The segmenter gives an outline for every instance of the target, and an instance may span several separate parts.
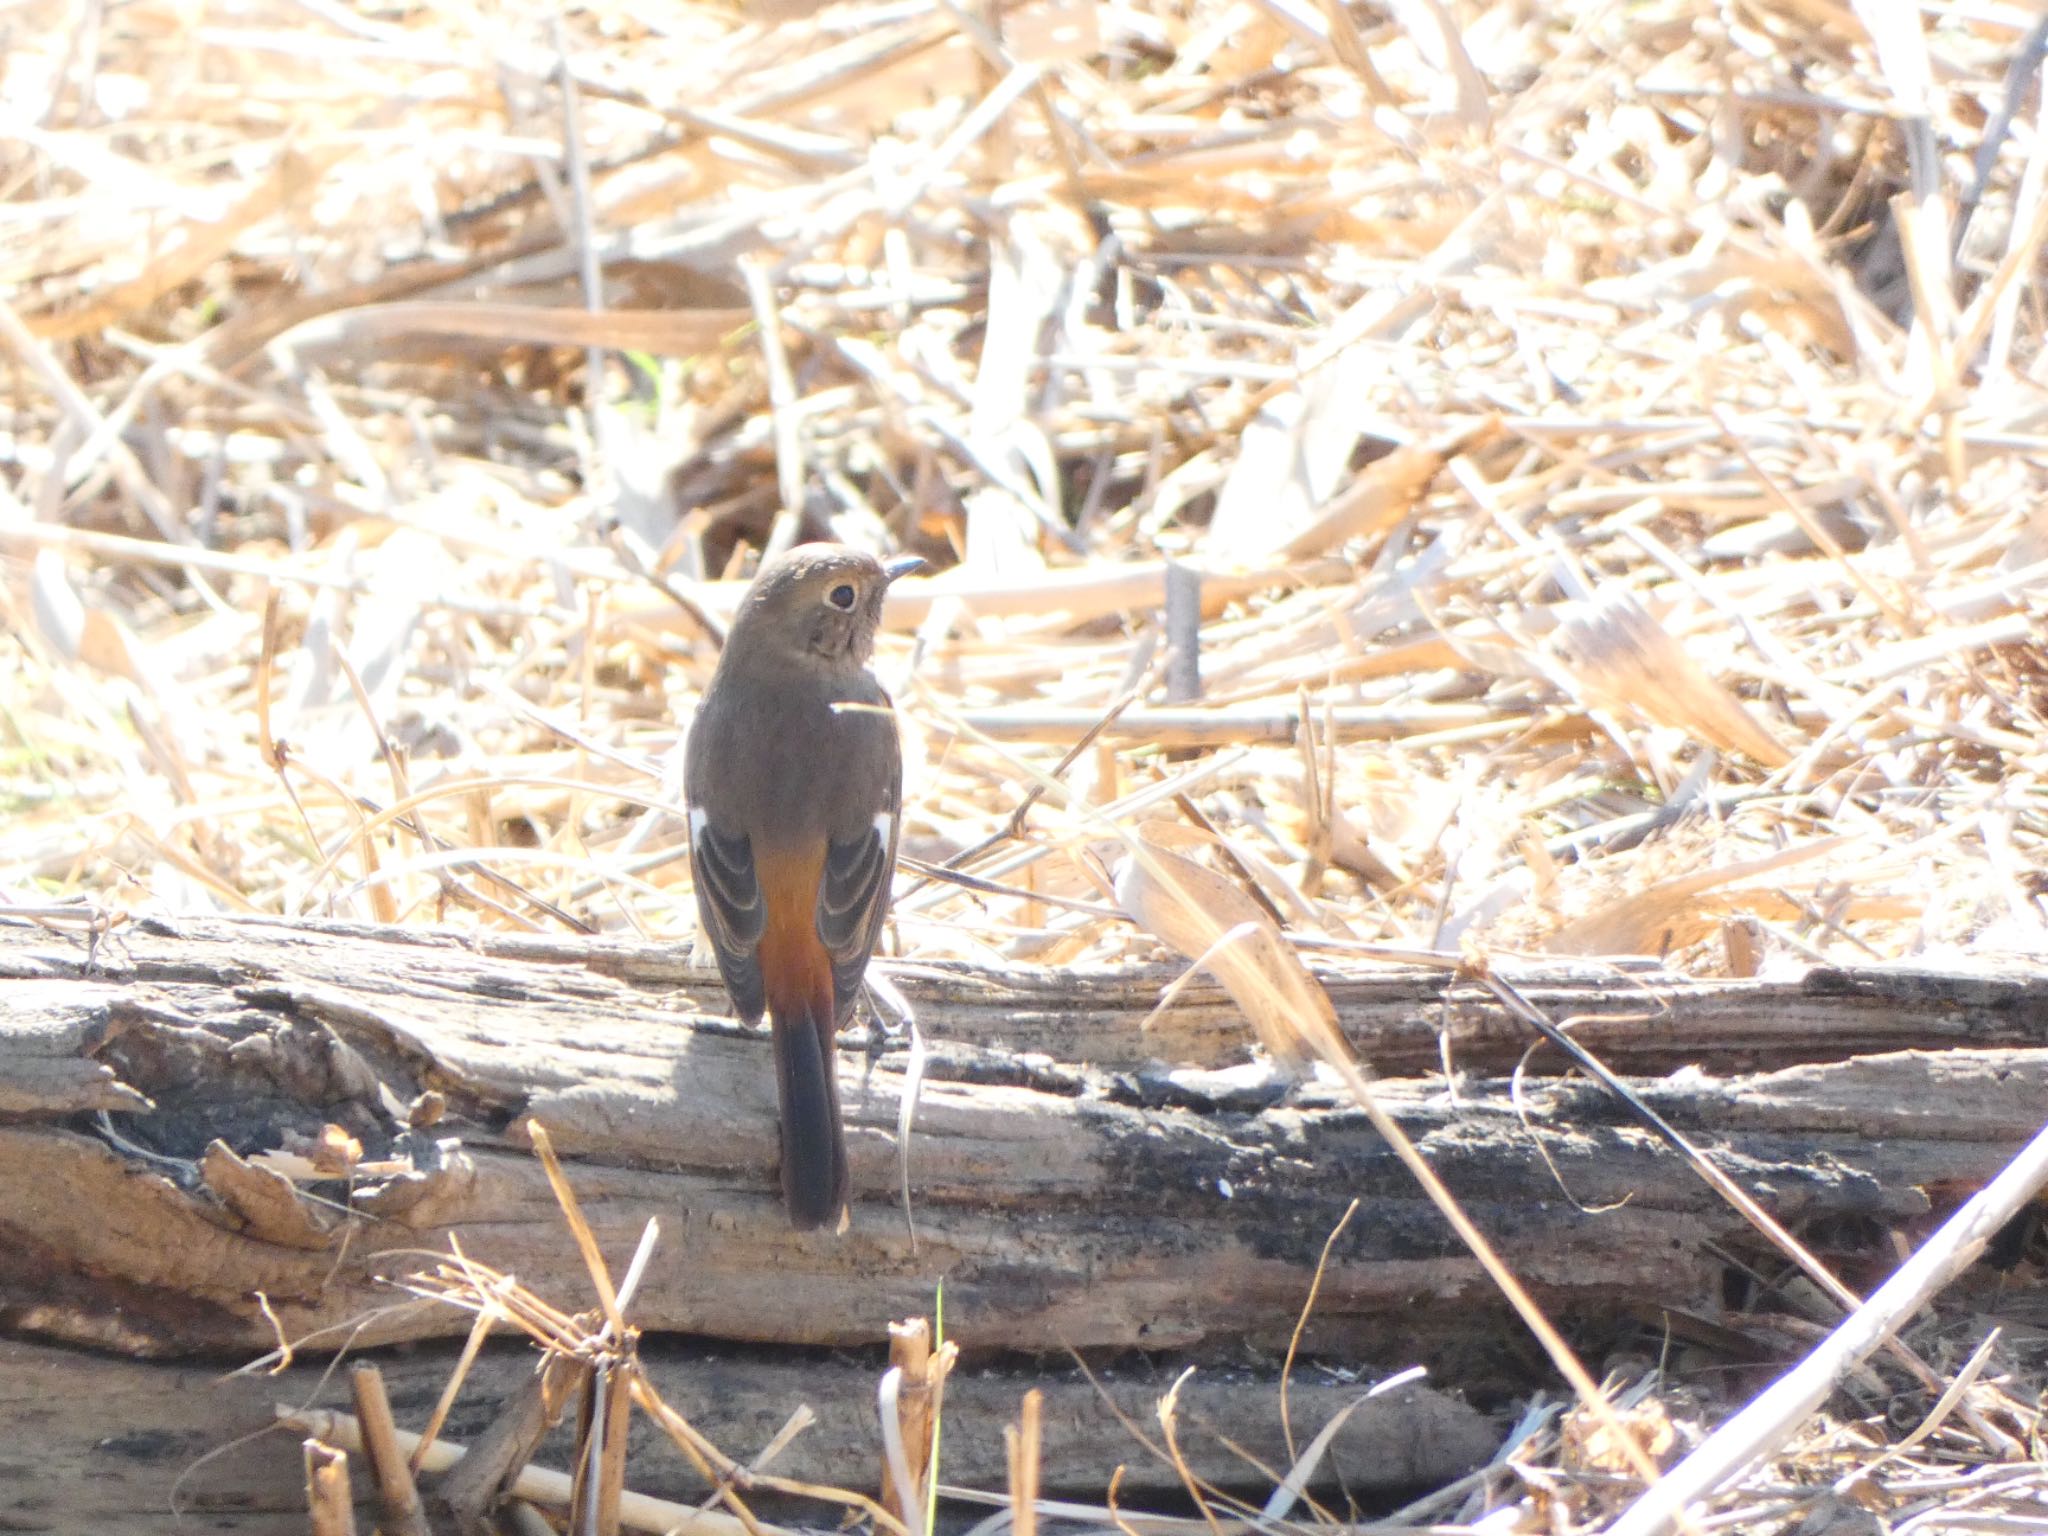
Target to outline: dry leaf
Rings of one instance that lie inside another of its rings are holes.
[[[1579,1409],[1567,1416],[1563,1426],[1562,1460],[1571,1469],[1620,1476],[1633,1474],[1633,1459],[1617,1440],[1614,1428],[1621,1428],[1643,1454],[1662,1466],[1678,1444],[1677,1432],[1661,1402],[1648,1397],[1639,1404],[1604,1417]]]
[[[1309,1057],[1344,1051],[1333,1003],[1267,913],[1235,883],[1143,834],[1135,838],[1133,852],[1117,868],[1115,887],[1118,903],[1137,924],[1218,979],[1244,1014],[1274,1060],[1296,1069]]]
[[[1546,946],[1551,952],[1593,955],[1653,954],[1689,945],[1711,934],[1725,916],[1742,911],[1767,911],[1773,917],[1796,917],[1799,907],[1770,886],[1743,890],[1739,901],[1730,889],[1837,851],[1854,840],[1836,836],[1789,848],[1764,858],[1724,865],[1654,884],[1578,918],[1553,934]]]
[[[1622,707],[1654,723],[1675,727],[1720,749],[1739,752],[1770,768],[1783,767],[1792,755],[1754,718],[1733,694],[1712,678],[1631,594],[1617,590],[1603,592],[1595,603],[1575,606],[1546,647],[1555,682],[1589,708]]]

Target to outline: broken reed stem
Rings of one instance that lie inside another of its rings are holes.
[[[902,1374],[897,1400],[897,1415],[911,1486],[901,1487],[895,1469],[885,1456],[882,1468],[880,1501],[912,1530],[919,1530],[924,1517],[922,1491],[927,1484],[932,1427],[932,1394],[928,1376],[931,1360],[929,1319],[917,1318],[888,1324],[890,1365]]]
[[[1014,1536],[1036,1536],[1037,1508],[1042,1469],[1041,1420],[1044,1393],[1034,1387],[1023,1395],[1019,1423],[1006,1427],[1005,1436],[1009,1467],[1009,1487],[1011,1498],[1011,1529]]]
[[[487,1305],[478,1310],[455,1367],[446,1381],[408,1462],[410,1472],[415,1476],[421,1471],[421,1458],[437,1440],[462,1386],[492,1328],[502,1315],[497,1308]]]
[[[726,1513],[678,1504],[627,1490],[620,1498],[620,1524],[623,1529],[660,1536],[686,1526],[694,1536],[800,1536],[792,1528],[758,1522],[744,1523]],[[352,1450],[362,1450],[361,1428],[354,1416],[325,1410],[278,1410],[281,1424],[331,1445]],[[504,1489],[506,1496],[556,1510],[569,1509],[574,1480],[565,1472],[525,1465]],[[420,1459],[424,1471],[431,1473],[458,1470],[470,1453],[467,1448],[444,1439],[434,1442]],[[419,1438],[402,1429],[395,1431],[400,1446],[411,1452]]]
[[[572,1461],[575,1470],[570,1505],[569,1528],[579,1536],[596,1536],[592,1529],[595,1519],[599,1470],[596,1464],[603,1442],[602,1414],[597,1403],[597,1393],[602,1381],[603,1369],[599,1366],[584,1374],[578,1398],[578,1412]]]
[[[553,1149],[551,1139],[541,1123],[529,1117],[526,1123],[532,1145],[541,1162],[600,1300],[611,1338],[617,1342],[625,1337],[625,1325],[617,1295],[600,1249]]]
[[[312,1536],[355,1536],[356,1528],[349,1482],[347,1454],[315,1437],[306,1439],[303,1445],[308,1506]]]
[[[363,1441],[379,1494],[379,1525],[383,1536],[431,1536],[410,1467],[396,1437],[396,1429],[380,1369],[365,1362],[352,1368],[351,1387]]]
[[[910,1463],[910,1453],[902,1433],[902,1414],[899,1398],[905,1379],[901,1368],[892,1365],[884,1371],[877,1385],[877,1401],[881,1432],[884,1475],[893,1488],[896,1509],[890,1512],[914,1536],[933,1536],[922,1516],[924,1502]],[[916,1511],[916,1515],[905,1517],[903,1511]]]
[[[601,1437],[598,1445],[595,1514],[592,1529],[594,1536],[618,1536],[620,1504],[624,1489],[632,1397],[629,1380],[635,1368],[629,1364],[598,1372],[598,1411],[595,1422]]]

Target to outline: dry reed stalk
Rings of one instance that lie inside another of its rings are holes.
[[[900,1441],[904,1447],[908,1482],[899,1482],[891,1461],[885,1457],[881,1470],[879,1501],[910,1529],[920,1529],[926,1515],[920,1503],[920,1490],[928,1485],[930,1454],[936,1425],[934,1391],[929,1376],[932,1358],[929,1320],[920,1318],[890,1324],[889,1364],[904,1382],[896,1403]]]
[[[407,1483],[416,1472],[442,1473],[435,1493],[462,1521],[474,1524],[512,1498],[566,1510],[578,1531],[669,1530],[686,1520],[745,1536],[788,1536],[784,1529],[758,1520],[739,1495],[743,1487],[829,1502],[863,1514],[896,1536],[922,1527],[924,1505],[915,1499],[915,1524],[857,1492],[790,1480],[741,1466],[706,1440],[661,1398],[637,1363],[638,1330],[625,1320],[655,1248],[660,1228],[650,1220],[623,1276],[615,1284],[544,1127],[528,1121],[527,1131],[600,1302],[596,1312],[569,1315],[454,1246],[448,1258],[397,1282],[415,1295],[473,1312],[478,1322],[429,1420],[430,1433],[441,1425],[482,1342],[493,1326],[505,1322],[523,1331],[542,1352],[541,1366],[474,1445],[466,1448],[396,1429],[374,1401],[362,1417],[279,1407],[279,1419],[356,1450],[380,1443],[371,1453],[381,1481],[388,1465],[393,1483]],[[637,1404],[699,1472],[726,1510],[692,1510],[633,1493],[625,1487],[631,1409]],[[914,1388],[902,1399],[906,1418],[922,1437],[915,1486],[924,1486],[946,1376],[958,1353],[950,1343],[935,1351],[906,1328],[904,1348],[919,1364]],[[573,1395],[582,1404],[576,1466],[570,1474],[535,1469],[528,1462]]]
[[[348,1476],[348,1458],[346,1452],[326,1443],[316,1435],[304,1441],[307,1499],[313,1536],[355,1536],[356,1526]]]
[[[624,1491],[631,1399],[629,1375],[623,1370],[606,1370],[593,1375],[593,1407],[584,1474],[587,1496],[579,1513],[579,1527],[594,1536],[615,1536],[620,1527],[620,1507]]]
[[[625,1529],[661,1534],[693,1522],[704,1536],[794,1536],[789,1528],[771,1525],[748,1526],[721,1511],[708,1511],[627,1491],[620,1498],[620,1520]],[[569,1508],[574,1479],[567,1473],[525,1464],[506,1484],[505,1495],[557,1510]],[[279,1422],[334,1446],[361,1449],[361,1425],[350,1415],[324,1410],[280,1410]],[[400,1449],[419,1458],[425,1472],[452,1476],[466,1461],[469,1449],[443,1439],[432,1442],[421,1456],[420,1437],[401,1429],[395,1432]]]
[[[1036,1536],[1039,1492],[1042,1470],[1041,1425],[1043,1394],[1035,1388],[1023,1394],[1019,1421],[1005,1429],[1013,1530],[1016,1536]]]
[[[399,1444],[381,1373],[373,1364],[359,1364],[351,1369],[351,1385],[361,1441],[370,1461],[379,1496],[379,1526],[386,1536],[430,1536],[425,1515],[403,1448]]]

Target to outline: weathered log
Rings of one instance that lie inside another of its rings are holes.
[[[604,1248],[621,1264],[650,1217],[667,1233],[635,1311],[644,1329],[787,1344],[878,1343],[890,1319],[927,1312],[943,1279],[949,1335],[971,1349],[1184,1348],[1205,1340],[1284,1344],[1325,1238],[1354,1194],[1363,1202],[1325,1277],[1313,1338],[1319,1348],[1367,1351],[1489,1296],[1477,1270],[1359,1115],[1314,1083],[1286,1095],[1272,1078],[1146,1068],[1146,1051],[1179,1049],[1163,1031],[1082,1063],[987,1049],[938,1053],[909,1153],[917,1235],[895,1206],[899,1051],[885,1052],[861,1089],[847,1060],[856,1206],[846,1234],[796,1234],[774,1219],[772,1076],[759,1034],[678,1005],[677,989],[624,978],[677,964],[665,951],[602,944],[603,969],[571,948],[251,921],[139,922],[90,958],[81,944],[16,927],[0,961],[10,980],[0,1077],[36,1085],[0,1127],[1,1297],[17,1328],[153,1352],[268,1348],[276,1331],[370,1343],[459,1333],[467,1319],[446,1308],[403,1304],[386,1283],[460,1231],[467,1251],[565,1305],[583,1305],[588,1285],[521,1128],[532,1115],[555,1133]],[[1853,1214],[1902,1223],[1927,1210],[1921,1187],[1986,1177],[2037,1124],[2048,1075],[2042,984],[1901,977],[1902,1001],[1962,1045],[1858,1058],[1830,1042],[1870,1040],[1893,1008],[1876,973],[1747,989],[1751,1007],[1694,1014],[1680,1031],[1649,1006],[1661,988],[1681,1012],[1694,988],[1636,974],[1614,986],[1631,1017],[1579,1032],[1618,1058],[1704,1064],[1640,1087],[1788,1220]],[[1383,1096],[1521,1274],[1565,1310],[1631,1295],[1683,1307],[1713,1296],[1725,1245],[1748,1246],[1740,1219],[1596,1091],[1572,1081],[1534,1080],[1519,1111],[1500,1083],[1474,1078],[1453,1098],[1430,1080],[1387,1080]],[[310,1191],[248,1159],[329,1123],[364,1142],[366,1172]],[[1056,1015],[1058,999],[1133,1016],[1157,995],[1159,973],[1043,986],[1033,1017]],[[1728,1051],[1703,1026],[1727,1017],[1744,1050],[1796,1012],[1802,1064],[1754,1074],[1717,1071]],[[957,1039],[964,978],[904,981],[933,1039]],[[1502,1024],[1463,1001],[1458,1059],[1501,1059]],[[404,1129],[401,1106],[426,1090],[442,1095],[450,1116],[430,1132]],[[1352,984],[1351,1032],[1370,1062],[1387,1057]],[[1390,1012],[1398,1033],[1432,1010],[1412,977]],[[154,1110],[110,1115],[118,1142],[80,1113],[146,1094]],[[1599,975],[1550,982],[1582,1013]],[[1050,1043],[1026,1021],[1016,1043],[1037,1053]],[[701,971],[684,997],[714,995]]]
[[[863,1071],[856,1029],[843,1042],[856,1203],[845,1234],[790,1232],[775,1187],[772,1077],[765,1038],[722,1017],[715,979],[670,947],[223,919],[136,921],[99,944],[0,920],[0,1334],[151,1355],[247,1358],[287,1335],[307,1351],[453,1338],[469,1318],[394,1287],[452,1243],[570,1311],[591,1305],[589,1281],[523,1133],[528,1116],[550,1127],[602,1250],[621,1267],[651,1217],[664,1236],[632,1311],[647,1333],[786,1345],[875,1346],[891,1319],[930,1313],[942,1282],[947,1335],[971,1352],[1184,1351],[1273,1362],[1295,1325],[1326,1239],[1354,1196],[1361,1208],[1332,1251],[1304,1349],[1377,1375],[1426,1355],[1459,1374],[1516,1335],[1481,1274],[1357,1111],[1320,1082],[1292,1087],[1250,1064],[1246,1032],[1219,991],[1197,984],[1150,1030],[1137,1029],[1174,970],[998,975],[904,966],[898,976],[933,1047],[908,1158],[916,1236],[898,1204],[897,1107],[906,1050],[885,1041]],[[1991,1175],[2037,1126],[2048,1097],[2048,977],[1816,970],[1795,981],[1697,984],[1647,967],[1549,966],[1514,973],[1519,989],[1607,1059],[1787,1223],[1862,1216],[1874,1239]],[[1727,1257],[1760,1245],[1696,1175],[1601,1093],[1537,1051],[1517,1104],[1504,1079],[1531,1039],[1481,988],[1433,972],[1326,973],[1348,1036],[1384,1075],[1378,1092],[1520,1275],[1568,1325],[1635,1307],[1714,1310]],[[269,1154],[333,1155],[317,1138],[331,1124],[363,1145],[354,1174],[313,1183]],[[860,1432],[804,1474],[854,1482],[872,1475],[868,1418]],[[1446,1052],[1463,1073],[1453,1092],[1431,1070]],[[23,1400],[10,1371],[0,1355],[0,1404]],[[103,1416],[98,1437],[119,1444],[127,1421]],[[114,1363],[81,1353],[65,1357],[88,1375]]]

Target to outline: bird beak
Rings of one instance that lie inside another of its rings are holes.
[[[883,567],[887,582],[892,584],[902,577],[924,569],[927,563],[923,558],[913,555],[897,557],[884,562]]]

